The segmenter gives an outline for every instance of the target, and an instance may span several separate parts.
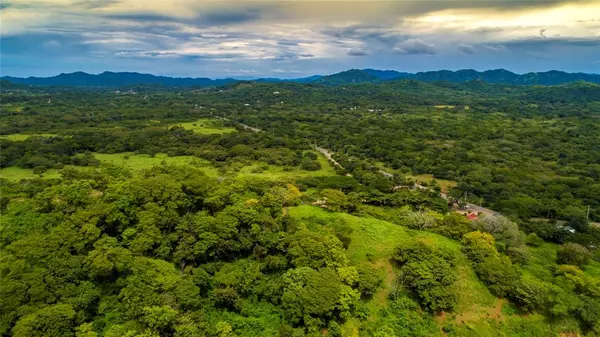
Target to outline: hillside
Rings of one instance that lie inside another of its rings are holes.
[[[217,86],[235,82],[235,79],[224,79],[214,80],[207,78],[178,78],[161,76],[157,76],[132,72],[104,72],[97,75],[89,74],[82,72],[74,72],[76,73],[62,74],[51,77],[37,77],[19,78],[7,76],[2,78],[12,82],[24,84],[50,86],[77,86],[100,87],[112,87],[116,88],[125,86],[149,84],[168,86],[195,86],[202,87]]]
[[[328,85],[358,84],[363,83],[374,83],[379,81],[379,78],[364,71],[356,69],[353,69],[346,71],[335,74],[322,77],[314,81],[315,84]]]

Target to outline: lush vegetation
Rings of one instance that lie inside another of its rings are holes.
[[[600,220],[600,137],[598,87],[584,82],[557,87],[508,87],[475,82],[460,84],[395,81],[337,87],[291,84],[239,83],[216,89],[163,90],[144,86],[127,93],[102,90],[3,85],[0,148],[0,334],[4,336],[186,336],[519,336],[600,335],[600,229],[589,220]],[[474,221],[456,212],[455,198],[461,204],[466,200],[486,205],[504,215],[480,215]],[[328,161],[316,145],[331,150],[337,164]]]

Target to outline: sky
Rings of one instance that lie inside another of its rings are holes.
[[[600,73],[600,1],[550,0],[403,1],[278,0],[254,1],[235,0],[211,1],[189,0],[0,0],[0,76],[48,76],[77,71],[100,73],[104,71],[129,71],[179,77],[242,78],[267,77],[294,78],[320,74],[329,74],[353,68],[391,69],[408,72],[468,69],[485,70],[502,68],[518,73],[556,69],[571,72]]]

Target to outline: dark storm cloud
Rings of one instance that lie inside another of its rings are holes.
[[[321,30],[320,33],[326,36],[339,39],[353,39],[363,41],[367,41],[378,42],[383,44],[392,45],[402,38],[406,38],[406,36],[399,35],[396,29],[391,25],[370,25],[364,24],[362,25],[352,25],[345,27],[329,27]]]
[[[203,25],[213,26],[217,26],[235,24],[239,24],[259,20],[261,17],[261,10],[257,8],[251,8],[253,9],[237,10],[226,10],[210,12],[208,13],[199,15],[199,23]]]
[[[175,16],[171,16],[152,13],[125,13],[104,15],[103,18],[131,21],[142,23],[173,22],[183,23],[199,27],[224,26],[247,23],[260,20],[262,16],[262,8],[247,8],[245,9],[226,9],[214,10],[197,14],[191,18],[180,18]]]

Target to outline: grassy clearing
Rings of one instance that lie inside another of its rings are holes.
[[[433,107],[440,109],[452,109],[456,107],[453,105],[436,105]]]
[[[49,137],[56,136],[56,134],[10,134],[8,135],[0,135],[0,139],[7,139],[13,141],[22,141],[27,139],[31,137]]]
[[[257,163],[241,168],[237,174],[239,176],[250,176],[259,177],[267,179],[281,179],[286,178],[295,179],[307,177],[332,176],[337,174],[335,170],[327,160],[325,157],[320,155],[318,159],[321,165],[321,169],[316,171],[308,171],[295,168],[286,170],[284,167]]]
[[[538,247],[528,247],[527,249],[530,255],[528,263],[524,266],[524,270],[543,281],[551,282],[553,278],[553,273],[557,263],[555,261],[558,248],[558,245],[553,243],[545,243]]]
[[[187,130],[191,130],[196,133],[203,134],[223,134],[235,132],[236,130],[235,128],[223,126],[222,121],[214,119],[200,119],[194,122],[179,123],[171,126],[178,126],[182,127]]]
[[[393,251],[398,245],[407,244],[416,240],[422,240],[435,246],[446,248],[455,252],[459,259],[459,279],[456,286],[460,297],[457,309],[449,318],[459,323],[459,319],[465,322],[472,322],[487,318],[490,311],[496,310],[497,300],[479,280],[470,265],[466,257],[462,254],[460,243],[442,236],[428,232],[412,230],[381,220],[358,217],[343,213],[334,213],[315,206],[289,207],[289,214],[293,217],[304,219],[314,217],[330,220],[335,218],[343,220],[353,231],[347,253],[350,261],[354,264],[368,263],[380,269],[385,281],[383,286],[367,304],[370,315],[370,320],[378,322],[381,318],[379,313],[381,309],[387,306],[388,295],[395,287],[394,283],[396,278],[394,265],[390,260]]]
[[[100,161],[104,165],[118,166],[125,167],[134,171],[138,171],[143,169],[147,169],[153,166],[161,165],[163,162],[170,165],[190,165],[200,169],[210,176],[216,177],[219,176],[218,170],[211,165],[208,161],[192,156],[180,156],[170,157],[165,154],[159,153],[153,157],[144,154],[122,153],[110,154],[94,153],[94,157]]]
[[[238,172],[234,170],[230,172],[220,170],[208,161],[203,159],[192,156],[178,156],[170,157],[163,153],[156,154],[154,157],[144,154],[136,154],[130,152],[126,153],[117,153],[113,154],[93,153],[94,157],[100,161],[101,167],[112,166],[117,166],[126,168],[135,172],[165,163],[169,165],[190,165],[201,170],[210,177],[231,176],[243,177],[245,176],[276,180],[286,179],[291,180],[312,176],[316,177],[321,176],[329,176],[336,175],[335,170],[324,157],[320,156],[318,159],[321,164],[321,170],[315,171],[306,171],[295,168],[287,170],[280,166],[262,164],[258,163],[242,167]],[[49,170],[41,175],[35,175],[31,169],[25,169],[17,167],[8,167],[0,170],[0,177],[13,181],[18,181],[22,179],[31,179],[36,177],[49,178],[56,178],[60,177],[59,170]]]
[[[455,187],[456,187],[457,183],[455,181],[435,178],[430,174],[422,174],[418,175],[407,175],[406,178],[409,178],[417,182],[422,182],[429,183],[433,180],[436,180],[438,184],[441,188],[443,192],[446,192],[451,189]]]
[[[6,179],[10,181],[19,181],[23,179],[41,178],[45,179],[60,178],[59,170],[51,169],[42,174],[34,174],[32,169],[26,169],[18,167],[8,167],[0,169],[0,178]]]
[[[530,258],[527,264],[523,268],[525,272],[547,282],[552,282],[554,275],[554,271],[557,265],[556,262],[556,257],[559,246],[558,244],[547,242],[538,247],[527,247],[528,251],[530,254]],[[600,263],[591,259],[590,263],[583,268],[585,274],[592,277],[600,277]]]

